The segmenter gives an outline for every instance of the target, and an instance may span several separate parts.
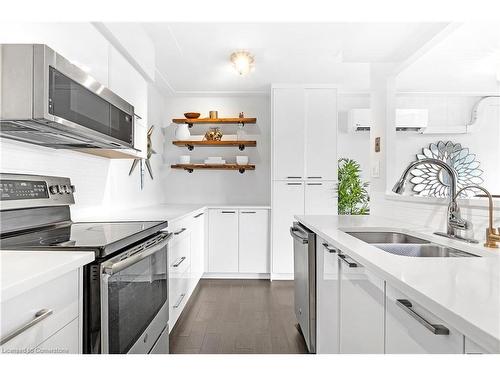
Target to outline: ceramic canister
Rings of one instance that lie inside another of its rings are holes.
[[[188,124],[179,124],[175,132],[175,136],[177,140],[189,140],[191,135],[188,127]]]

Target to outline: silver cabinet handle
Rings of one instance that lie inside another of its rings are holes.
[[[180,305],[185,296],[185,295],[183,292],[179,297],[176,303],[176,304],[173,305],[173,308],[178,308]]]
[[[321,176],[309,176],[306,178],[311,179],[320,179],[323,177]]]
[[[257,212],[255,211],[241,211],[242,214],[254,214]]]
[[[174,232],[174,235],[178,235],[185,231],[186,229],[187,228],[182,228],[182,229],[176,232]]]
[[[417,313],[413,308],[412,304],[409,300],[403,299],[396,299],[396,305],[402,309],[435,335],[449,335],[449,329],[441,324],[433,324]]]
[[[179,261],[173,264],[172,267],[177,267],[187,258],[184,256],[182,257],[181,257]]]
[[[285,178],[290,179],[300,179],[303,177],[299,176],[288,176]]]
[[[233,214],[237,212],[234,211],[221,211],[222,214]]]
[[[42,309],[35,313],[35,315],[33,319],[27,323],[8,334],[0,339],[0,346],[6,343],[22,333],[33,326],[39,323],[45,319],[53,313],[53,310],[49,309]]]
[[[321,183],[307,183],[308,186],[320,186],[324,184]]]
[[[343,254],[338,254],[338,257],[344,261],[350,268],[358,267],[358,264],[354,262],[349,261],[347,257]]]
[[[336,253],[337,251],[337,249],[331,246],[327,243],[324,243],[322,244],[329,253]]]
[[[287,183],[287,185],[292,186],[300,186],[303,184],[301,183]]]
[[[203,211],[202,213],[200,213],[194,216],[194,218],[197,218],[205,214],[204,213]]]
[[[290,233],[292,236],[293,237],[303,244],[307,244],[309,242],[308,239],[298,235],[296,232],[302,232],[296,228],[292,227],[290,229]]]

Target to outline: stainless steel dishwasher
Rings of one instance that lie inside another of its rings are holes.
[[[316,255],[315,234],[299,223],[295,221],[289,230],[294,240],[294,265],[295,313],[309,352],[316,353]]]

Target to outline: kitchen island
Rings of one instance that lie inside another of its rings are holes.
[[[318,288],[321,288],[321,281],[335,280],[332,291],[339,294],[338,319],[338,327],[325,326],[325,331],[338,332],[341,352],[353,352],[357,349],[349,350],[349,341],[355,342],[356,329],[360,328],[359,322],[354,322],[349,337],[344,337],[347,349],[342,351],[342,325],[349,327],[349,319],[356,317],[359,311],[350,311],[346,308],[357,293],[364,293],[375,301],[367,330],[361,333],[365,342],[373,339],[374,344],[367,347],[368,352],[414,352],[474,352],[500,353],[500,252],[496,249],[487,249],[481,245],[468,244],[433,235],[433,230],[374,216],[296,216],[299,222],[317,235],[318,274]],[[400,232],[473,254],[478,257],[411,257],[391,254],[345,233],[345,232]],[[401,322],[394,323],[391,311],[395,309],[396,313],[417,323],[416,327],[401,326]],[[428,332],[431,338],[438,338],[443,343],[436,346],[426,347],[425,336]],[[412,335],[412,328],[427,327],[421,332],[417,332],[405,349],[405,335]],[[321,335],[321,311],[324,301],[318,300],[318,334]],[[337,254],[332,254],[319,250],[323,244]],[[452,350],[447,346],[450,340],[456,340]],[[328,266],[327,255],[336,257]],[[368,311],[370,305],[367,301],[362,308]],[[330,350],[336,350],[340,346],[333,343]],[[432,320],[438,320],[440,324],[428,324]],[[367,291],[359,291],[369,284]],[[394,292],[404,297],[393,297]],[[318,344],[321,349],[321,340],[318,336]],[[323,298],[320,289],[318,299]],[[441,326],[447,330],[438,331]],[[370,338],[370,331],[376,337]],[[483,349],[478,351],[476,345]]]

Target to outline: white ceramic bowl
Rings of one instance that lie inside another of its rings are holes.
[[[181,155],[179,158],[179,163],[182,164],[190,164],[190,155]]]
[[[236,156],[236,164],[241,165],[247,165],[249,163],[249,159],[248,156]]]

